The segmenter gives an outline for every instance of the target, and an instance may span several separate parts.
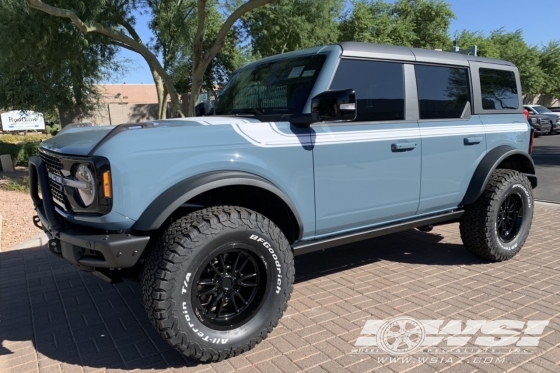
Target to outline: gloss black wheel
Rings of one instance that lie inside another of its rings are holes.
[[[261,308],[263,296],[265,295],[267,278],[265,265],[252,247],[241,243],[232,243],[224,246],[215,257],[206,262],[195,275],[193,285],[197,287],[192,293],[192,302],[196,313],[203,324],[217,330],[230,330],[245,324]]]
[[[498,237],[505,243],[511,242],[518,234],[522,225],[523,219],[523,200],[520,194],[514,193],[506,197],[500,207],[496,224],[497,226]]]

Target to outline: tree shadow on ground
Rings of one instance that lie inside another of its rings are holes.
[[[51,254],[44,247],[0,253],[0,354],[0,358],[25,344],[32,345],[38,353],[39,366],[59,363],[98,368],[141,369],[160,369],[194,366],[201,364],[186,358],[168,345],[157,333],[150,323],[142,306],[140,284],[128,280],[121,283],[111,284],[103,282],[91,274],[78,271],[67,262]],[[437,234],[409,231],[296,257],[296,283],[303,283],[317,277],[358,267],[379,261],[389,261],[413,264],[436,265],[470,265],[486,263],[466,252],[462,245],[441,243],[443,237]],[[29,359],[36,359],[35,354],[31,354]]]

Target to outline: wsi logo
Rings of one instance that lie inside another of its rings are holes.
[[[444,320],[418,320],[408,317],[399,317],[389,320],[368,320],[361,332],[362,336],[357,339],[354,347],[377,347],[378,352],[384,352],[393,355],[404,355],[416,352],[423,347],[443,346],[453,348],[464,347],[470,342],[479,347],[504,347],[508,346],[525,347],[533,347],[538,346],[540,336],[549,322],[548,320],[530,320],[526,322],[515,320],[496,320],[492,321],[482,320],[450,320],[446,324]]]

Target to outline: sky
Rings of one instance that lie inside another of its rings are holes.
[[[530,45],[542,46],[546,44],[551,40],[560,39],[560,0],[447,0],[457,18],[451,22],[450,33],[452,38],[456,31],[467,29],[473,31],[481,31],[486,34],[501,27],[507,32],[522,29],[525,40]],[[153,80],[146,63],[139,55],[124,49],[120,54],[120,58],[126,59],[130,62],[128,72],[121,76],[112,77],[111,83],[144,84],[153,84]],[[150,41],[151,33],[147,26],[148,16],[138,16],[137,21],[137,30],[141,38],[146,42]]]

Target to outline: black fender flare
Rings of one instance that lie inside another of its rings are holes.
[[[493,171],[507,158],[516,155],[514,156],[521,156],[524,162],[523,169],[519,171],[524,173],[529,179],[534,190],[537,186],[537,178],[535,174],[535,166],[531,157],[528,153],[514,147],[503,145],[493,149],[486,154],[477,167],[475,171],[462,201],[460,205],[463,206],[470,204],[476,201],[483,192],[488,182]]]
[[[145,210],[133,226],[133,230],[142,231],[152,231],[158,229],[169,217],[175,211],[183,204],[192,198],[202,193],[219,187],[241,185],[252,186],[264,189],[274,194],[284,202],[295,218],[298,226],[299,235],[298,241],[303,233],[303,224],[300,216],[293,202],[277,187],[268,180],[254,174],[238,171],[216,171],[202,174],[188,178],[176,184],[168,189],[155,199]]]

